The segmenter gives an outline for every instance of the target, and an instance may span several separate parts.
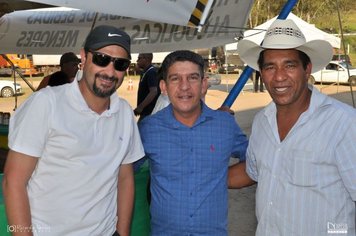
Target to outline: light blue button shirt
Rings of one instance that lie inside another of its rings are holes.
[[[297,122],[281,143],[278,133],[276,117],[276,108],[273,102],[255,116],[247,154],[247,171],[251,178],[258,181],[256,196],[256,213],[258,221],[256,236],[286,236],[355,235],[356,168],[356,110],[349,106],[322,94],[313,87],[310,108],[299,117]],[[337,229],[347,233],[341,234],[335,234]]]

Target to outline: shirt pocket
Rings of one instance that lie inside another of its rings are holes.
[[[285,163],[286,163],[285,169],[286,169],[287,178],[290,183],[295,186],[306,187],[313,187],[317,186],[318,182],[318,166],[315,160],[315,156],[314,152],[303,151],[297,150],[292,150],[291,153],[290,158],[287,159]]]

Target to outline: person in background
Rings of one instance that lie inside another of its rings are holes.
[[[71,83],[74,79],[79,68],[80,59],[77,57],[75,53],[71,52],[67,52],[62,55],[60,59],[60,71],[58,71],[54,73],[43,78],[36,90],[37,91],[49,85],[50,86],[54,86],[61,85],[67,83]]]
[[[227,235],[227,216],[228,208],[227,173],[230,157],[238,157],[241,161],[240,165],[244,166],[245,153],[248,142],[233,116],[226,112],[212,110],[201,100],[207,89],[207,80],[204,76],[204,62],[201,56],[193,52],[185,50],[178,50],[167,55],[161,66],[162,79],[159,84],[162,92],[168,96],[171,103],[160,111],[139,122],[139,128],[146,155],[149,161],[151,180],[151,232],[153,236],[162,235],[202,235],[206,236]]]
[[[257,71],[255,73],[255,78],[254,89],[255,93],[259,92],[257,91],[264,92],[264,87],[263,82],[261,78],[260,73],[261,72]]]
[[[137,116],[140,116],[138,121],[140,121],[147,116],[151,114],[159,95],[160,95],[159,84],[157,76],[157,69],[152,65],[153,53],[139,53],[137,61],[137,67],[141,70],[140,79],[137,96],[137,106],[134,110],[134,114]]]
[[[154,109],[153,109],[151,114],[154,114],[166,107],[170,104],[170,101],[168,95],[161,92],[155,104]],[[161,71],[161,67],[158,72],[158,75],[159,81],[163,80]]]
[[[54,73],[49,77],[47,86],[52,86],[50,87],[62,85],[71,82],[68,77],[65,73],[61,71],[58,71]]]
[[[275,20],[267,31],[261,46],[247,40],[240,41],[238,45],[238,52],[242,60],[254,69],[261,71],[261,77],[273,101],[255,116],[252,126],[252,131],[247,152],[247,174],[254,180],[258,182],[256,197],[256,212],[258,223],[256,236],[285,235],[334,235],[339,234],[351,236],[355,236],[356,167],[356,110],[349,106],[319,92],[317,88],[308,83],[308,79],[311,73],[320,70],[328,64],[332,57],[332,47],[326,40],[318,40],[306,41],[304,34],[292,20]],[[238,178],[234,178],[238,168],[231,167],[229,175],[229,187],[239,187]]]
[[[124,31],[112,26],[101,25],[93,29],[87,37],[83,48],[80,52],[83,71],[82,78],[78,81],[60,86],[47,88],[34,93],[14,114],[11,118],[9,132],[9,151],[4,172],[3,187],[8,223],[14,234],[27,233],[41,236],[58,235],[114,235],[129,236],[134,198],[134,177],[131,163],[143,157],[144,153],[135,117],[128,102],[117,96],[116,91],[122,83],[126,70],[130,64],[130,38]]]

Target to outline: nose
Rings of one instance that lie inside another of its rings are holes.
[[[114,76],[116,72],[120,72],[118,71],[116,71],[114,67],[114,63],[112,60],[105,68],[106,72],[108,75],[109,76]]]
[[[285,77],[286,73],[285,68],[281,67],[277,67],[275,71],[275,72],[274,76],[275,80],[281,81],[285,79]]]
[[[182,77],[179,82],[179,87],[181,90],[185,90],[189,89],[191,85],[190,84],[188,77]]]

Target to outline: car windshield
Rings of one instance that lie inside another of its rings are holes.
[[[344,62],[340,62],[340,66],[341,65],[346,68],[348,67],[348,69],[355,69],[351,64]]]

